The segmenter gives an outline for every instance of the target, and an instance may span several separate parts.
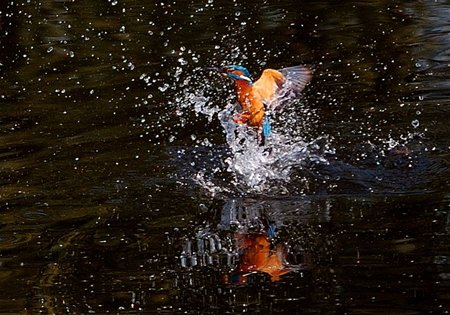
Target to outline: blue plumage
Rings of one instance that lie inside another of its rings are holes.
[[[266,114],[264,117],[263,126],[263,134],[265,139],[269,138],[268,137],[271,133],[271,127],[269,118]]]
[[[243,72],[245,76],[250,77],[250,73],[249,73],[248,69],[243,66],[239,65],[228,65],[227,68],[232,68],[230,69],[237,70]]]

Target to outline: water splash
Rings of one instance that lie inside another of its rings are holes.
[[[196,183],[213,195],[230,192],[230,183],[233,191],[241,193],[288,193],[291,179],[292,171],[300,169],[307,163],[315,162],[320,163],[327,163],[326,154],[335,153],[327,136],[320,136],[308,139],[298,132],[299,125],[295,119],[288,119],[296,116],[292,111],[298,110],[299,103],[289,107],[287,115],[278,115],[274,120],[282,120],[282,123],[276,123],[273,132],[267,140],[265,145],[261,146],[257,135],[257,131],[245,125],[235,123],[232,118],[235,112],[235,105],[230,101],[224,108],[220,108],[211,96],[207,96],[208,92],[204,90],[198,90],[194,92],[188,92],[178,99],[177,103],[185,110],[189,108],[197,114],[205,115],[210,122],[214,119],[218,119],[223,129],[227,146],[227,154],[222,157],[222,167],[231,175],[230,182],[225,184],[219,180],[212,180],[216,172],[212,171],[216,166],[203,163],[203,168],[195,171],[193,178]],[[299,126],[308,128],[312,115],[306,115]]]
[[[290,178],[293,168],[301,168],[306,161],[314,161],[323,163],[327,163],[323,152],[332,153],[333,151],[329,145],[323,147],[319,144],[320,140],[328,140],[324,136],[310,141],[306,141],[300,137],[294,137],[286,133],[279,131],[274,131],[267,140],[265,145],[261,146],[258,141],[256,131],[244,125],[234,123],[231,118],[232,109],[228,108],[219,113],[219,119],[225,131],[226,139],[232,154],[225,161],[228,166],[228,171],[234,174],[235,186],[254,192],[262,193],[272,189],[276,186],[282,191],[286,191]]]

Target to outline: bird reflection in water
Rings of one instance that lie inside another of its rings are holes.
[[[256,272],[262,272],[268,274],[272,281],[278,281],[281,276],[295,269],[287,263],[286,257],[287,255],[287,250],[285,245],[281,243],[275,245],[273,249],[271,247],[271,242],[267,234],[259,233],[236,233],[235,238],[237,242],[237,246],[240,253],[238,260],[238,267],[232,277],[225,276],[225,280],[228,282],[234,282],[243,283],[247,282],[248,274]]]
[[[277,222],[268,217],[265,210],[257,203],[249,203],[243,204],[234,200],[230,200],[224,206],[221,213],[221,222],[217,225],[217,229],[211,229],[211,225],[207,228],[200,228],[194,239],[185,239],[180,257],[182,268],[195,268],[210,267],[217,268],[222,271],[224,284],[244,284],[250,281],[251,275],[264,273],[273,281],[279,281],[283,275],[291,272],[305,269],[305,265],[290,264],[287,258],[291,255],[298,257],[302,253],[290,253],[288,245],[282,240],[276,238],[276,232]]]

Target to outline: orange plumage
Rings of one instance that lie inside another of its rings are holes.
[[[296,66],[278,70],[270,69],[265,69],[259,79],[254,84],[249,77],[249,73],[247,69],[241,66],[231,65],[221,71],[234,80],[238,101],[241,106],[242,111],[236,114],[234,121],[240,123],[244,123],[251,127],[259,128],[263,126],[265,115],[267,110],[274,110],[278,108],[298,96],[312,77],[311,71],[307,68],[303,66]]]
[[[285,261],[286,255],[286,249],[281,245],[276,246],[275,250],[270,250],[270,243],[267,235],[263,234],[251,234],[243,233],[235,235],[239,246],[243,251],[240,257],[239,268],[238,266],[240,272],[253,272],[257,271],[266,273],[270,275],[273,281],[278,280],[280,276],[291,271],[292,269],[288,267]]]
[[[260,127],[262,123],[265,112],[264,105],[260,98],[255,94],[253,89],[251,85],[248,81],[238,80],[235,83],[238,101],[242,108],[242,112],[237,114],[234,121],[240,123],[245,123],[249,126],[254,127]]]

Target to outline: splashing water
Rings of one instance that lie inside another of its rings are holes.
[[[291,172],[293,168],[301,168],[305,161],[311,161],[327,163],[326,159],[318,152],[322,149],[318,143],[324,136],[309,142],[305,141],[299,137],[295,137],[275,131],[270,136],[264,146],[260,145],[257,139],[256,131],[244,125],[234,123],[231,118],[232,110],[230,107],[218,113],[219,119],[226,133],[226,139],[232,154],[225,161],[228,166],[228,171],[234,175],[236,187],[242,187],[254,192],[265,192],[277,186],[283,190],[287,190],[285,185],[279,186],[277,185],[281,183],[289,183]],[[332,153],[332,149],[328,148],[326,153]]]
[[[197,86],[185,86],[183,94],[176,98],[176,102],[183,111],[189,110],[207,117],[210,122],[217,117],[224,131],[227,147],[227,153],[220,152],[222,160],[220,167],[232,176],[225,184],[223,180],[213,181],[216,166],[212,166],[208,161],[201,162],[203,169],[197,169],[191,176],[197,184],[213,195],[223,192],[237,191],[241,193],[282,193],[289,192],[288,185],[291,180],[292,171],[300,169],[307,163],[313,162],[320,163],[327,163],[325,155],[334,153],[327,136],[311,137],[307,140],[302,131],[311,129],[314,124],[313,117],[310,110],[305,106],[304,112],[298,113],[300,104],[296,101],[283,109],[284,113],[271,117],[273,129],[264,146],[260,145],[256,130],[245,125],[235,123],[232,118],[235,113],[234,94],[231,90],[225,101],[216,97],[217,91],[215,85]]]

